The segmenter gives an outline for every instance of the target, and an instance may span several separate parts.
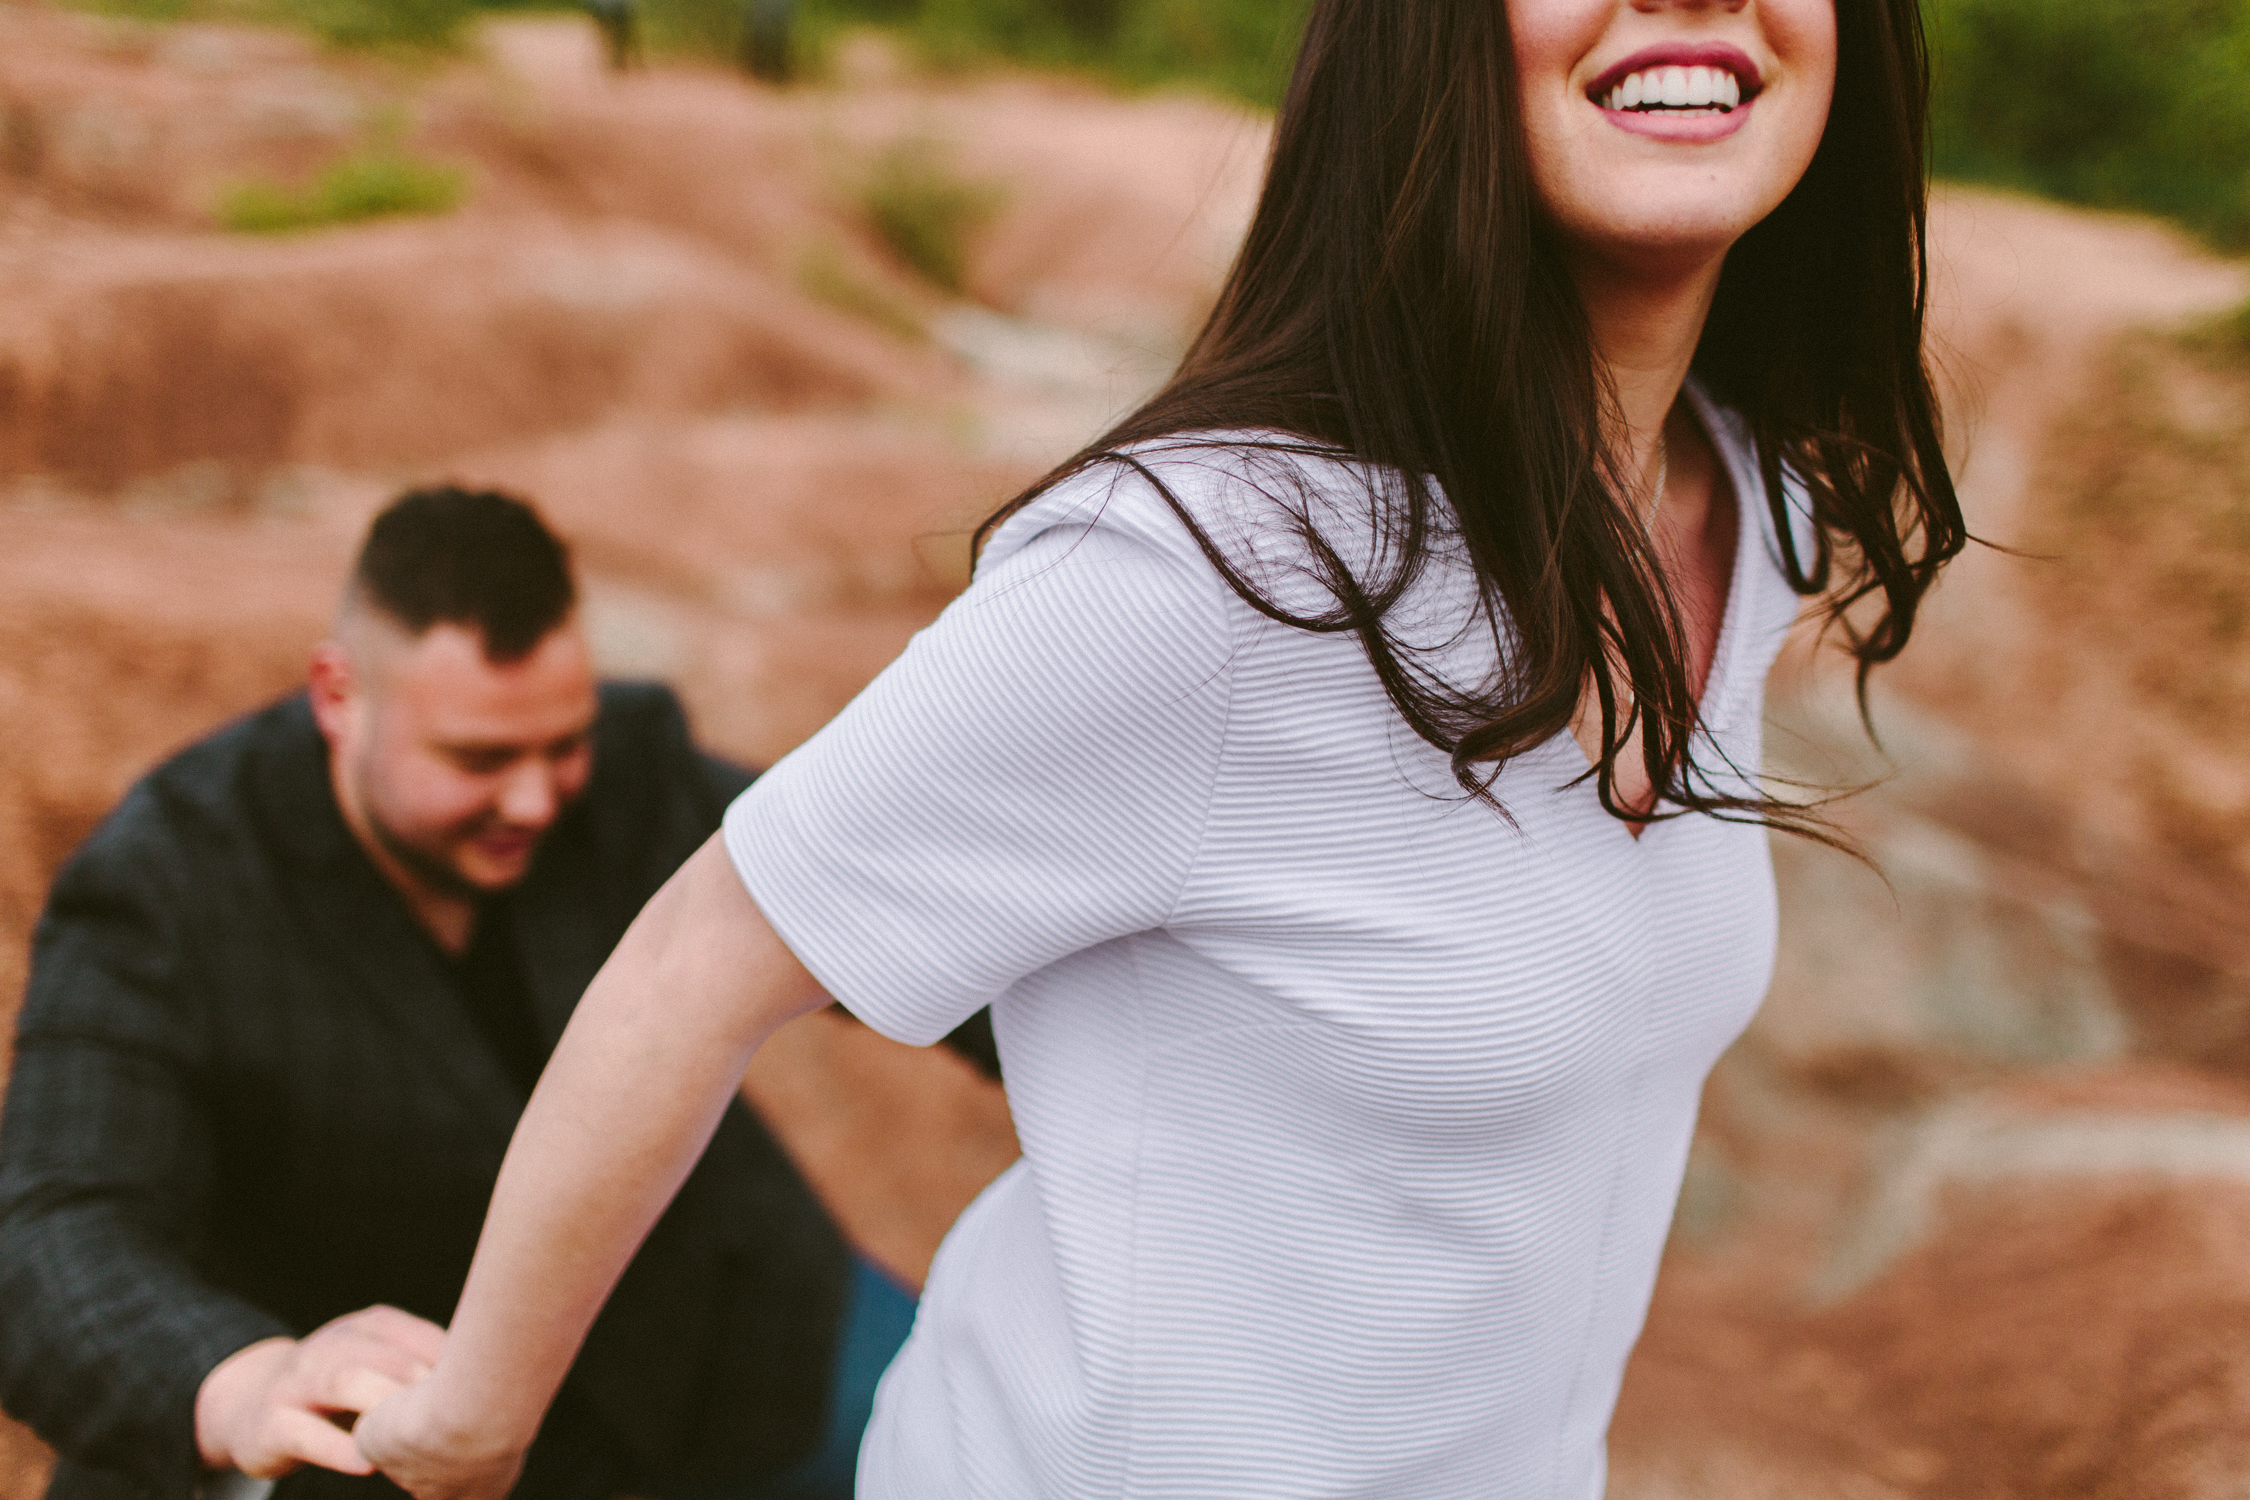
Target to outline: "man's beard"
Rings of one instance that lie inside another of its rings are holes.
[[[383,849],[429,891],[443,897],[474,902],[508,888],[487,888],[470,881],[453,866],[438,856],[409,842],[386,823],[371,799],[366,805],[369,826]]]
[[[382,819],[382,814],[369,804],[366,821],[383,850],[431,893],[463,902],[476,902],[496,893],[480,886],[428,850],[414,846]]]

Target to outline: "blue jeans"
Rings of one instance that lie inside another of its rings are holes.
[[[840,1332],[826,1427],[821,1446],[810,1457],[783,1473],[703,1481],[662,1489],[655,1500],[852,1500],[859,1447],[871,1414],[876,1385],[910,1332],[917,1310],[917,1298],[866,1261],[855,1256]]]

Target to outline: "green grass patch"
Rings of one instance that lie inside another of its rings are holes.
[[[943,147],[926,140],[907,140],[892,147],[874,162],[861,185],[860,204],[871,228],[903,262],[939,288],[957,293],[961,290],[972,241],[1004,204],[1004,193],[994,184],[973,181],[958,174]]]
[[[922,342],[929,333],[917,310],[853,266],[836,246],[822,242],[806,252],[797,265],[796,279],[799,289],[816,300],[910,342]]]
[[[285,234],[387,217],[440,214],[456,209],[467,195],[467,178],[462,169],[387,149],[351,155],[329,166],[310,183],[299,187],[260,180],[239,184],[222,196],[217,217],[222,227],[238,233]]]

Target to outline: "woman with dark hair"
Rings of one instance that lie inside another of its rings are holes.
[[[1216,311],[1173,382],[1144,409],[993,519],[972,588],[839,718],[738,802],[723,833],[651,904],[582,1005],[517,1137],[445,1355],[433,1375],[360,1423],[364,1451],[423,1498],[501,1494],[574,1345],[764,1036],[829,993],[890,1035],[926,1043],[990,1000],[1025,1155],[952,1230],[861,1453],[861,1490],[879,1497],[1595,1497],[1603,1492],[1603,1435],[1653,1281],[1706,1072],[1761,999],[1776,924],[1766,830],[1825,835],[1812,815],[1759,783],[1762,678],[1806,597],[1819,597],[1864,671],[1903,648],[1923,593],[1964,540],[1922,357],[1924,60],[1916,0],[1319,0],[1284,107],[1260,210]]]

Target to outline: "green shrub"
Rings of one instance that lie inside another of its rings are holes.
[[[2179,341],[2189,351],[2226,366],[2250,368],[2250,301],[2239,307],[2190,327],[2179,336]]]
[[[926,140],[909,140],[893,147],[877,159],[862,185],[861,205],[872,228],[900,259],[937,286],[955,293],[961,289],[971,239],[998,211],[1004,196],[991,184],[973,182],[957,175],[942,148]]]
[[[2224,244],[2250,243],[2250,7],[2237,0],[1929,0],[1933,77],[1932,126],[1936,167],[1945,175],[1992,182],[2096,206],[2147,210],[2175,217]]]
[[[460,168],[414,158],[394,151],[380,150],[352,155],[334,163],[307,186],[299,188],[270,182],[244,182],[225,193],[217,217],[224,228],[240,233],[281,234],[390,216],[445,213],[458,206],[466,194],[466,179]]]
[[[913,343],[927,339],[929,333],[917,311],[857,270],[833,244],[820,244],[807,251],[798,264],[796,281],[801,290],[818,300]]]

